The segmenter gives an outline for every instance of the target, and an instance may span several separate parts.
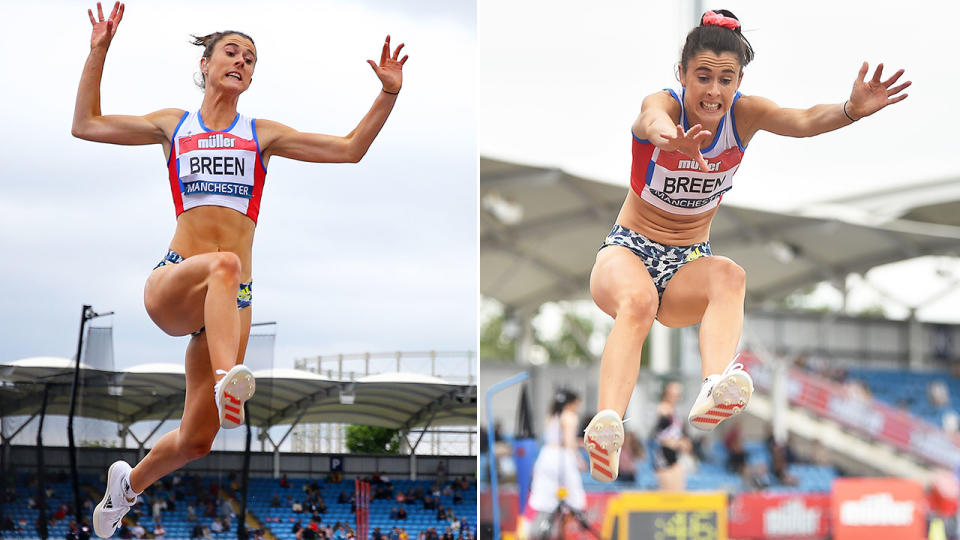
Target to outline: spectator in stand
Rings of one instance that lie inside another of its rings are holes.
[[[397,519],[404,520],[408,519],[407,518],[407,514],[406,509],[402,506],[398,508],[397,515]]]
[[[296,501],[292,504],[291,509],[294,513],[302,513],[303,511],[303,507],[302,503],[298,500],[299,501]]]
[[[327,511],[327,506],[322,496],[318,495],[316,503],[317,507],[317,512],[324,515]]]
[[[426,494],[423,499],[423,510],[431,510],[436,508],[436,501],[430,494]]]
[[[405,528],[400,528],[399,536],[399,540],[409,540],[409,536],[407,532],[406,533]]]
[[[446,483],[447,479],[447,474],[445,461],[439,460],[435,471],[437,481],[441,486]]]
[[[286,474],[283,474],[280,481],[280,487],[283,488],[287,488],[291,487],[289,482]]]
[[[188,504],[186,511],[186,521],[191,522],[195,522],[197,519],[196,512],[193,504]]]
[[[463,495],[462,491],[458,490],[456,490],[453,494],[453,502],[456,506],[456,504],[461,504],[463,501]]]
[[[439,521],[445,521],[447,518],[447,514],[446,510],[442,504],[441,503],[438,507],[437,511],[436,518]]]
[[[390,519],[398,519],[398,515],[397,507],[392,507],[390,514]]]
[[[640,447],[637,438],[633,432],[625,430],[624,439],[619,458],[619,474],[615,481],[630,483],[634,483],[636,479],[636,461]]]
[[[203,528],[200,523],[196,523],[193,528],[191,534],[191,539],[198,539],[203,538]]]
[[[158,523],[154,526],[153,535],[155,540],[164,540],[166,532],[162,524]]]
[[[275,508],[277,508],[282,506],[282,504],[277,493],[274,493],[270,504],[270,507]]]
[[[398,490],[396,496],[395,501],[399,504],[404,504],[406,501],[406,496],[403,492]]]
[[[163,508],[165,501],[159,497],[155,497],[152,506],[152,515],[154,523],[158,523],[162,522],[162,514]]]
[[[444,533],[442,537],[442,540],[455,540],[455,537],[451,528],[449,526]]]
[[[778,443],[775,438],[771,430],[766,442],[768,450],[771,456],[772,470],[773,474],[780,484],[784,486],[797,486],[797,479],[789,471],[789,465],[795,461],[794,456],[789,446],[789,440],[784,443]]]
[[[345,504],[349,502],[348,496],[345,490],[341,490],[341,491],[338,497],[338,503],[341,504]]]
[[[380,531],[378,526],[373,531],[371,535],[371,540],[384,540],[383,536]]]

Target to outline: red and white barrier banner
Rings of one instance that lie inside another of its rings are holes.
[[[835,540],[875,540],[888,538],[900,540],[922,540],[926,538],[925,519],[927,508],[923,487],[920,483],[898,478],[839,478],[833,483],[831,516]]]
[[[729,537],[745,540],[789,539],[794,540],[822,540],[830,535],[830,525],[831,497],[827,494],[782,494],[744,493],[733,498],[730,506]]]
[[[792,367],[788,370],[787,381],[788,400],[791,405],[801,407],[830,420],[908,453],[929,463],[953,469],[960,465],[960,448],[954,438],[943,432],[939,427],[878,400],[852,395],[842,385]],[[773,374],[769,366],[761,362],[753,353],[745,352],[740,355],[740,360],[753,378],[756,388],[766,392],[771,391]]]

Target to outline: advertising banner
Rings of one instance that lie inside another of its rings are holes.
[[[731,502],[729,528],[730,537],[742,540],[770,540],[779,539],[802,540],[821,540],[829,537],[830,529],[831,498],[829,494],[809,494],[797,493],[787,494],[743,493],[735,497]]]
[[[910,480],[895,478],[841,478],[834,481],[833,487],[831,516],[835,540],[875,540],[883,538],[895,538],[899,540],[921,540],[926,538],[925,521],[927,506],[922,484]]]

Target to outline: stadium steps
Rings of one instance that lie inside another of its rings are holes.
[[[817,417],[798,407],[788,407],[785,413],[788,429],[792,434],[804,443],[809,444],[817,440],[821,441],[842,468],[858,475],[888,475],[915,479],[926,484],[932,480],[933,470],[908,457],[890,446],[863,438],[852,433],[836,422]],[[772,421],[773,403],[767,394],[754,393],[749,406],[743,411],[749,415],[767,422]]]
[[[251,509],[247,507],[247,514],[245,518],[245,529],[252,530],[260,529],[264,531],[264,540],[278,540],[269,528],[262,524]],[[221,488],[219,492],[221,498],[229,501],[235,515],[239,516],[241,512],[241,507],[238,501],[227,491]]]

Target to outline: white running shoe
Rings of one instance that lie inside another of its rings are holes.
[[[136,504],[139,494],[133,494],[129,485],[129,475],[132,468],[125,461],[117,461],[111,465],[108,471],[107,482],[104,498],[95,508],[93,514],[93,525],[95,533],[102,538],[112,537],[121,523],[123,516]],[[127,494],[132,494],[132,498],[128,498]]]
[[[689,414],[688,419],[692,426],[705,431],[711,431],[721,422],[740,413],[748,404],[754,390],[753,381],[749,374],[743,370],[743,365],[734,359],[721,374],[708,376],[704,382],[700,392]]]
[[[584,433],[584,444],[589,456],[591,478],[601,482],[612,482],[617,478],[618,474],[620,450],[624,440],[624,433],[623,424],[619,414],[613,410],[607,409],[597,413],[588,425]]]
[[[217,408],[221,427],[225,429],[233,429],[245,424],[244,403],[254,395],[256,387],[256,382],[252,371],[244,365],[238,363],[229,372],[217,369],[216,374],[226,374],[216,384],[214,389]]]

